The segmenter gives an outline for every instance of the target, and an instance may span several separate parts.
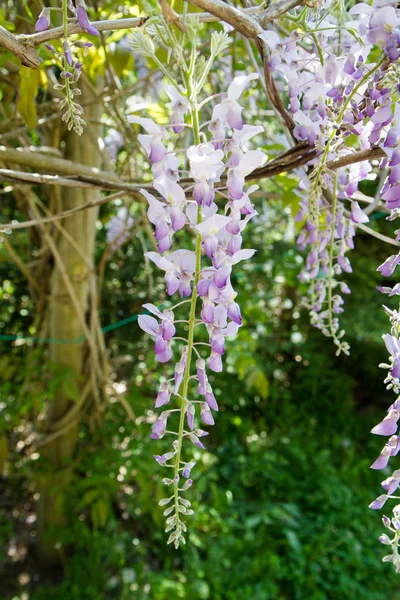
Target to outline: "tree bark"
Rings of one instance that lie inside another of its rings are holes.
[[[55,261],[50,283],[49,314],[49,326],[50,338],[56,340],[74,340],[85,337],[85,327],[90,301],[90,281],[94,276],[94,247],[98,206],[75,214],[62,221],[62,226],[74,243],[62,232],[53,238],[59,259]],[[50,467],[49,473],[39,475],[38,482],[39,499],[37,508],[38,526],[37,550],[41,562],[49,566],[60,561],[57,547],[57,528],[66,524],[65,505],[73,469],[79,430],[79,413],[70,422],[67,415],[76,402],[61,384],[49,406],[47,431],[53,433],[59,431],[58,437],[51,436],[49,442],[43,447],[42,452]],[[87,341],[70,343],[51,343],[49,351],[51,362],[63,367],[71,385],[82,394],[85,381],[82,375],[88,371],[85,360],[94,360],[93,353],[87,353]],[[101,134],[98,126],[91,128],[87,126],[80,138],[75,132],[67,133],[65,141],[65,159],[93,167],[101,168],[101,154],[96,142]],[[62,210],[68,210],[96,200],[99,196],[99,191],[82,188],[77,189],[66,187],[61,189]],[[86,117],[99,121],[101,114],[101,105],[91,105],[86,108]]]

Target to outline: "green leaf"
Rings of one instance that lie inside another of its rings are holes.
[[[35,101],[38,91],[40,78],[38,70],[31,69],[21,65],[20,76],[20,96],[17,105],[17,110],[24,120],[28,127],[32,129],[36,126],[37,120],[36,102]]]
[[[269,382],[265,374],[262,370],[257,370],[250,373],[250,374],[247,380],[247,386],[249,390],[255,389],[262,398],[265,399],[268,397],[269,391]]]

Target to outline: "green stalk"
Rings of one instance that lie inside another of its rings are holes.
[[[332,232],[330,243],[329,262],[328,287],[328,300],[329,322],[329,326],[332,337],[334,340],[338,338],[334,332],[333,326],[332,305],[332,274],[334,254],[334,229],[336,216],[337,202],[337,189],[338,173],[339,172],[335,172],[332,204],[332,208],[331,212],[332,218],[331,224]]]
[[[185,415],[186,403],[188,391],[191,366],[191,360],[193,351],[197,300],[197,282],[198,284],[201,268],[201,235],[197,232],[196,241],[196,259],[193,289],[190,307],[187,360],[182,386],[179,426],[177,439],[178,443],[175,459],[174,474],[174,503],[176,520],[175,525],[176,530],[179,524],[179,484],[177,480],[179,475],[179,469],[182,449]],[[191,112],[194,137],[194,141],[196,145],[199,143],[199,127],[198,110],[195,98],[192,102]],[[202,215],[200,205],[197,214],[197,224],[201,223]]]

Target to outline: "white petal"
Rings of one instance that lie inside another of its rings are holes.
[[[153,304],[149,303],[145,303],[147,304],[142,305],[147,311],[158,316],[159,318],[163,319],[164,317],[163,313]]]
[[[235,130],[233,137],[241,147],[247,143],[250,139],[259,133],[261,133],[265,130],[262,126],[258,126],[244,125],[242,130]]]
[[[141,329],[147,333],[153,336],[155,336],[157,330],[159,326],[158,322],[152,317],[148,315],[139,315],[138,319],[138,323]]]
[[[276,47],[280,44],[280,40],[279,37],[277,33],[273,31],[267,30],[257,36],[258,37],[267,43],[268,46],[272,49],[276,49]]]
[[[349,14],[362,14],[369,15],[374,13],[375,12],[375,8],[367,4],[363,3],[358,3],[349,10]]]
[[[228,217],[221,215],[214,214],[213,216],[207,219],[200,224],[196,226],[198,232],[203,235],[214,235],[229,223],[231,219]]]
[[[231,264],[233,265],[243,260],[246,260],[250,258],[255,254],[256,250],[254,249],[242,249],[244,250],[240,250],[233,255],[231,259]]]
[[[179,184],[174,181],[163,174],[154,181],[153,186],[166,200],[172,204],[182,204],[186,202],[185,192],[184,191]]]
[[[127,119],[129,122],[141,125],[148,133],[153,134],[158,134],[162,131],[160,127],[151,119],[145,118],[141,118],[134,115],[129,115],[128,114]]]
[[[234,78],[232,82],[229,86],[227,92],[229,100],[237,100],[243,91],[250,81],[260,78],[259,77],[258,73],[254,73],[249,75],[242,75]]]
[[[244,176],[248,175],[256,169],[266,162],[267,158],[266,154],[260,151],[255,150],[247,152],[241,159],[238,166],[235,170]]]
[[[148,252],[144,255],[148,258],[158,266],[160,266],[161,255],[155,252]]]

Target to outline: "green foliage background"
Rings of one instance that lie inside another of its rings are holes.
[[[196,454],[195,482],[191,490],[196,515],[190,520],[188,545],[177,552],[165,545],[163,518],[157,502],[162,496],[161,471],[152,456],[163,452],[163,442],[149,440],[157,382],[164,368],[155,361],[149,339],[133,323],[106,333],[114,386],[110,385],[110,400],[101,428],[84,421],[78,452],[79,462],[70,481],[68,500],[69,525],[56,531],[63,565],[49,572],[40,567],[35,557],[35,482],[48,466],[28,445],[32,422],[62,386],[72,399],[78,397],[73,374],[50,363],[45,343],[0,341],[0,474],[0,600],[359,600],[400,599],[400,585],[390,566],[379,562],[385,551],[376,540],[382,531],[380,516],[367,508],[378,492],[382,475],[369,469],[382,444],[368,432],[382,418],[393,397],[385,392],[378,364],[387,359],[381,336],[389,326],[381,306],[383,298],[374,288],[382,282],[375,269],[389,254],[388,248],[359,232],[352,258],[354,273],[346,278],[354,293],[347,297],[343,321],[352,350],[350,358],[336,358],[331,343],[308,325],[307,316],[300,307],[302,290],[297,278],[303,260],[295,245],[291,214],[296,212],[298,178],[285,173],[266,183],[257,200],[259,215],[246,230],[244,246],[258,249],[252,261],[236,271],[234,284],[245,322],[236,340],[227,344],[226,369],[212,381],[221,408],[207,441],[207,452]],[[166,302],[162,276],[143,262],[143,241],[135,234],[107,263],[100,311],[103,327],[138,314],[144,301]],[[0,335],[35,335],[34,310],[26,282],[0,243]],[[144,66],[118,43],[126,32],[113,32],[108,37],[108,57],[121,83],[136,92]],[[17,109],[24,121],[32,125],[37,117],[32,99],[38,91],[38,109],[48,98],[43,73],[50,65],[49,55],[41,48],[45,61],[40,80],[26,78],[26,72],[12,75],[23,93]],[[211,88],[217,90],[227,71],[248,71],[248,52],[237,38],[232,53],[216,66]],[[268,152],[285,150],[262,97],[253,98],[252,123],[265,125]],[[136,138],[130,129],[116,160],[116,171],[126,176],[132,154],[137,168],[146,174],[150,169],[137,151]],[[143,6],[103,1],[99,17],[137,16]],[[115,206],[102,206],[96,243],[97,264],[106,247],[105,225],[115,213]],[[85,68],[92,80],[105,70],[105,54],[98,41]],[[158,90],[148,113],[162,122],[167,119],[163,104],[167,96]],[[11,196],[1,206],[1,221],[23,220]],[[24,257],[33,240],[24,229],[12,239],[19,254]],[[16,117],[8,87],[0,86],[1,99],[8,117]],[[27,30],[15,14],[13,24],[0,7],[0,24],[10,29]],[[371,226],[392,236],[392,225],[379,218]],[[135,416],[130,420],[120,400],[121,394]],[[29,142],[38,145],[41,136],[30,130]],[[0,57],[0,67],[15,59],[5,54]],[[139,207],[132,208],[135,218],[140,218]],[[9,2],[7,15],[16,12]],[[384,300],[394,308],[396,300]],[[373,196],[375,189],[362,189]]]
[[[380,305],[382,298],[374,288],[380,281],[375,269],[386,250],[359,235],[353,261],[355,274],[347,277],[354,293],[348,298],[344,320],[353,351],[350,359],[336,358],[331,344],[308,326],[306,315],[298,308],[301,293],[296,282],[301,260],[292,241],[285,239],[290,218],[278,211],[278,206],[259,204],[260,213],[246,242],[258,248],[252,263],[235,278],[245,322],[237,340],[228,344],[226,373],[216,376],[214,384],[221,409],[204,453],[198,453],[193,492],[196,515],[191,520],[188,546],[177,552],[165,545],[162,516],[156,500],[162,497],[162,476],[151,455],[162,451],[163,442],[149,440],[149,418],[161,366],[154,362],[150,344],[133,323],[109,333],[107,339],[113,354],[115,382],[127,386],[126,397],[135,415],[135,423],[129,422],[116,394],[112,396],[103,427],[95,432],[83,429],[79,451],[80,464],[70,486],[71,526],[57,533],[65,560],[62,572],[41,572],[32,557],[14,561],[9,555],[10,539],[30,546],[20,524],[32,510],[32,483],[37,465],[15,449],[16,429],[24,415],[44,404],[62,375],[52,372],[47,389],[37,389],[43,350],[3,343],[0,375],[3,421],[12,447],[11,471],[2,484],[5,490],[0,527],[3,544],[1,599],[21,598],[24,590],[33,600],[166,599],[172,598],[226,600],[249,598],[256,600],[311,600],[397,597],[398,581],[389,567],[379,562],[384,551],[376,540],[381,531],[380,516],[366,508],[378,489],[381,476],[368,468],[380,448],[380,442],[368,433],[390,402],[377,366],[386,356],[380,337],[388,324]],[[144,267],[140,242],[135,238],[113,256],[106,271],[102,324],[140,312],[140,304],[148,295],[148,273]],[[23,281],[2,258],[0,319],[3,331],[29,330],[29,318],[20,307],[28,306]],[[21,369],[31,369],[30,387],[20,390]],[[163,283],[156,272],[153,281],[154,296],[164,295]],[[104,228],[99,228],[99,252],[104,244]],[[110,216],[104,207],[101,220],[104,227]],[[21,584],[21,573],[29,574],[29,583]],[[265,220],[274,226],[266,230]],[[6,509],[11,502],[15,512]],[[34,534],[34,523],[27,527]]]

